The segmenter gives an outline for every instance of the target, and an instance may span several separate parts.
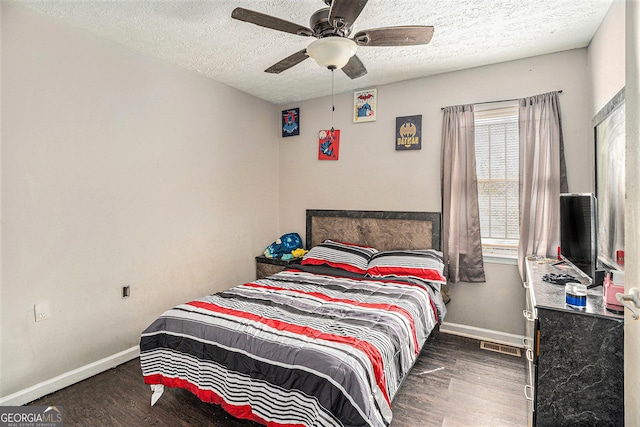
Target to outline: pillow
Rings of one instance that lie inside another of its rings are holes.
[[[387,276],[410,277],[439,282],[446,284],[446,279],[443,274],[444,266],[442,253],[435,250],[429,249],[427,250],[416,250],[386,251],[378,252],[372,256],[369,262],[367,270],[368,275],[375,278],[381,278]]]
[[[308,253],[303,257],[301,265],[327,265],[355,273],[366,274],[369,261],[372,255],[378,252],[375,248],[330,240],[325,240],[324,242],[310,249]]]

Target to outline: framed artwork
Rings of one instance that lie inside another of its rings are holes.
[[[290,136],[299,135],[300,131],[300,115],[299,108],[295,108],[291,109],[282,111],[282,137],[286,137]]]
[[[625,184],[625,95],[624,88],[594,117],[595,153],[596,164],[595,173],[598,216],[597,244],[598,260],[607,267],[624,270]]]
[[[320,160],[338,160],[339,153],[340,135],[340,130],[321,130],[319,133],[318,158]]]
[[[354,117],[353,122],[357,123],[375,121],[377,117],[377,89],[367,89],[369,90],[358,91],[354,92]]]
[[[396,127],[395,150],[421,150],[421,144],[422,115],[412,115],[414,116],[396,117]]]

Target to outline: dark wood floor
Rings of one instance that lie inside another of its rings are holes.
[[[510,427],[527,425],[527,407],[523,392],[526,370],[525,359],[480,349],[476,340],[436,332],[430,339],[393,402],[394,419],[391,427],[471,426]],[[120,366],[35,401],[31,405],[63,405],[65,426],[123,426],[173,426],[256,427],[255,423],[231,418],[218,406],[203,403],[188,392],[178,389],[167,389],[154,407],[150,406],[151,390],[143,383],[138,358]]]

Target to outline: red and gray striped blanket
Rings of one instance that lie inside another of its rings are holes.
[[[225,410],[236,417],[250,419],[269,426],[387,426],[391,421],[391,402],[405,376],[412,366],[429,334],[444,314],[445,308],[439,293],[426,283],[340,277],[297,270],[286,270],[268,278],[245,284],[170,309],[153,322],[141,335],[141,365],[145,383],[185,388],[204,401],[222,405]]]

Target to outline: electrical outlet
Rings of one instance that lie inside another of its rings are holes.
[[[126,286],[122,286],[121,291],[121,297],[124,299],[129,297],[130,295],[130,286],[128,285],[124,285]]]
[[[34,306],[34,310],[35,322],[42,321],[51,318],[51,311],[50,302],[46,301],[47,302],[36,303]]]

